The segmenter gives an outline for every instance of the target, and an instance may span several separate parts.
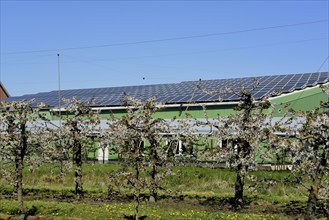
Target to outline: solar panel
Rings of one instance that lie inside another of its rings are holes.
[[[324,83],[328,82],[328,74],[327,76],[323,75],[324,76],[319,77],[318,83]]]
[[[257,99],[260,99],[264,97],[268,92],[263,90],[261,91],[260,91],[256,94],[253,96]]]
[[[71,98],[75,96],[86,102],[94,99],[94,106],[101,106],[122,105],[123,95],[124,93],[131,96],[142,99],[147,99],[151,96],[157,96],[156,101],[168,103],[187,103],[191,101],[208,102],[218,101],[220,96],[219,91],[226,88],[231,88],[238,92],[242,86],[249,90],[255,85],[255,79],[259,81],[259,86],[251,93],[255,98],[259,99],[274,91],[279,90],[286,93],[305,88],[305,87],[328,82],[329,72],[322,72],[320,73],[308,73],[298,74],[278,75],[224,79],[196,81],[185,81],[180,83],[152,85],[134,86],[117,87],[99,88],[83,89],[65,90],[61,91],[61,95],[66,98]],[[9,97],[5,101],[36,99],[36,102],[43,102],[50,106],[58,107],[58,91],[53,91],[34,94],[29,94],[17,97]],[[240,98],[233,94],[228,94],[224,97],[224,101],[236,101]],[[198,85],[207,90],[214,92],[214,95],[208,95],[197,88]]]
[[[196,94],[198,95],[194,95],[192,98],[192,101],[202,101],[206,99],[206,98],[210,96],[207,94]]]

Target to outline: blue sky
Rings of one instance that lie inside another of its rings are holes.
[[[58,71],[57,54],[60,53],[61,89],[68,89],[168,83],[172,83],[190,80],[224,78],[323,71],[328,71],[328,60],[324,63],[329,54],[328,33],[329,5],[328,1],[159,1],[1,1],[1,67],[0,78],[12,96],[56,90],[58,86]]]

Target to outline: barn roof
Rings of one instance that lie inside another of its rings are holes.
[[[251,77],[234,78],[210,80],[188,81],[184,81],[179,83],[146,85],[98,88],[63,90],[59,93],[66,98],[71,98],[75,96],[79,99],[86,101],[93,100],[93,106],[121,106],[124,94],[141,99],[145,99],[155,95],[157,96],[157,101],[169,104],[200,102],[214,102],[218,101],[220,96],[217,92],[222,89],[231,88],[238,90],[242,86],[249,90],[255,85],[255,78],[259,83],[258,87],[251,92],[255,99],[260,99],[266,96],[273,96],[284,93],[290,93],[296,90],[301,90],[309,87],[313,87],[320,84],[328,83],[329,79],[329,72],[318,72],[314,73],[303,73],[297,74],[275,75]],[[58,107],[58,90],[7,98],[5,101],[36,99],[36,102],[42,102],[49,106],[54,107]],[[224,102],[238,101],[240,98],[233,94],[226,94],[223,98]],[[203,90],[209,91],[207,95]],[[281,92],[274,94],[277,91]]]
[[[0,83],[0,88],[3,92],[6,97],[9,97],[10,95],[2,83],[1,81]]]

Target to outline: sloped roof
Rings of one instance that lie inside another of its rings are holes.
[[[319,72],[315,73],[307,73],[295,74],[277,75],[250,77],[235,78],[197,81],[184,81],[179,83],[167,84],[161,84],[133,86],[98,88],[83,89],[61,90],[61,96],[68,98],[75,96],[79,99],[86,101],[93,99],[94,106],[118,106],[122,105],[122,101],[124,94],[132,96],[141,99],[146,99],[153,95],[157,95],[157,101],[169,104],[179,103],[202,102],[214,102],[219,100],[219,94],[215,92],[211,95],[205,93],[199,88],[203,88],[208,91],[218,91],[227,87],[238,90],[243,86],[247,89],[251,89],[255,83],[255,78],[259,83],[258,87],[252,91],[252,95],[257,99],[261,99],[263,97],[271,94],[276,91],[281,91],[281,93],[289,93],[297,90],[301,90],[307,87],[312,87],[321,84],[328,83],[329,79],[329,72]],[[5,101],[36,99],[37,102],[42,102],[52,107],[58,106],[58,90],[33,94],[16,97],[10,97]],[[222,101],[238,101],[240,98],[232,94],[227,94]]]
[[[2,83],[1,81],[0,83],[0,87],[7,97],[11,96],[10,95]]]

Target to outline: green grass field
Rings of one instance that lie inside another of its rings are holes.
[[[228,202],[230,197],[234,196],[234,184],[235,176],[233,171],[226,169],[219,169],[188,167],[174,167],[173,172],[180,175],[171,175],[166,178],[163,185],[166,190],[160,192],[160,200],[157,204],[144,202],[141,209],[141,214],[147,216],[147,219],[291,219],[302,218],[302,212],[307,200],[307,190],[301,184],[297,184],[288,171],[258,171],[250,173],[257,177],[257,191],[252,192],[247,189],[255,183],[247,181],[245,193],[248,203],[244,208],[236,212],[232,210]],[[133,203],[129,199],[130,192],[125,189],[120,185],[116,186],[116,194],[109,194],[110,173],[119,168],[117,164],[84,164],[83,169],[83,175],[85,198],[79,202],[74,199],[74,184],[73,172],[69,172],[65,176],[63,183],[59,177],[59,166],[49,164],[32,171],[24,170],[25,205],[33,215],[44,216],[49,219],[56,217],[60,219],[70,218],[83,219],[123,219],[124,215],[133,215]],[[13,195],[13,188],[6,179],[0,178],[0,193],[1,197],[0,204],[0,219],[4,219],[17,212],[17,204]],[[264,180],[273,184],[261,184]]]

